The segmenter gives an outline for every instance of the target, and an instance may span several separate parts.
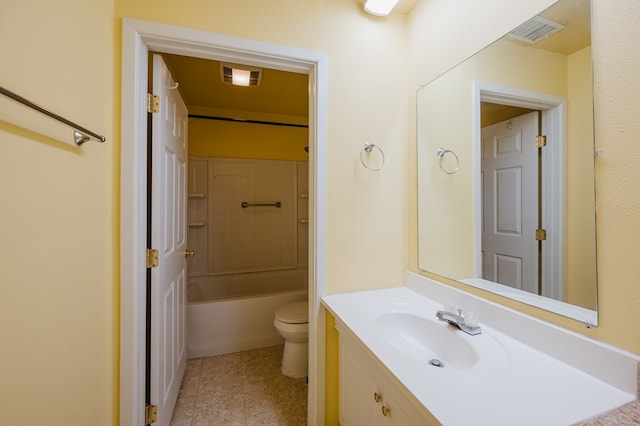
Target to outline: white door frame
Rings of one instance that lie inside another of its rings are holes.
[[[327,59],[324,53],[278,45],[128,18],[122,18],[122,64],[120,229],[120,424],[135,426],[144,425],[145,354],[146,206],[147,117],[146,102],[149,50],[258,66],[307,74],[309,78],[310,215],[309,278],[310,315],[309,320],[309,381],[308,424],[324,424],[325,408],[325,325],[324,312],[320,307],[320,298],[326,294],[326,199]]]
[[[542,213],[543,224],[550,229],[564,231],[548,233],[548,238],[544,243],[546,248],[543,252],[543,295],[558,300],[564,301],[564,285],[556,285],[564,282],[565,276],[566,248],[565,227],[566,197],[566,170],[565,166],[567,134],[566,125],[567,98],[479,81],[473,81],[473,159],[475,171],[473,182],[474,204],[474,268],[476,277],[482,277],[481,231],[482,215],[481,184],[480,174],[481,168],[481,135],[480,106],[483,101],[539,110],[543,111],[542,120],[542,127],[550,142],[542,152],[543,158],[542,189],[545,196]]]

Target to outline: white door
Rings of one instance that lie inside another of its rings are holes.
[[[482,129],[482,185],[483,223],[482,240],[483,262],[483,278],[519,289],[537,293],[538,243],[534,237],[538,224],[538,150],[535,145],[535,139],[538,133],[538,112],[532,112]]]
[[[172,88],[173,80],[160,55],[153,55],[153,93],[159,96],[160,111],[152,115],[152,194],[151,233],[152,247],[159,250],[158,267],[151,269],[151,349],[150,390],[151,404],[158,406],[158,425],[163,426],[169,425],[186,365],[185,325],[186,313],[186,215],[187,119],[187,109],[178,91]]]

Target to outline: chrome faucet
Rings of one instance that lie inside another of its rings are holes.
[[[476,335],[481,333],[481,327],[476,324],[467,324],[465,321],[462,310],[458,308],[457,313],[454,313],[442,310],[437,311],[436,316],[440,321],[445,321],[452,325],[456,326],[461,330],[471,335]]]

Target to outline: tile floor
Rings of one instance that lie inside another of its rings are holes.
[[[283,346],[279,345],[270,347],[206,358],[188,360],[185,374],[178,397],[172,420],[170,426],[205,426],[222,425],[245,426],[259,425],[290,426],[306,425],[307,399],[307,384],[305,378],[293,379],[282,375],[280,368]]]

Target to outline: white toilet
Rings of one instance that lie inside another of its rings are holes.
[[[308,372],[308,301],[301,301],[287,304],[280,307],[276,310],[274,322],[275,327],[279,333],[285,340],[282,364],[281,367],[282,373],[286,376],[295,378],[306,377]]]

